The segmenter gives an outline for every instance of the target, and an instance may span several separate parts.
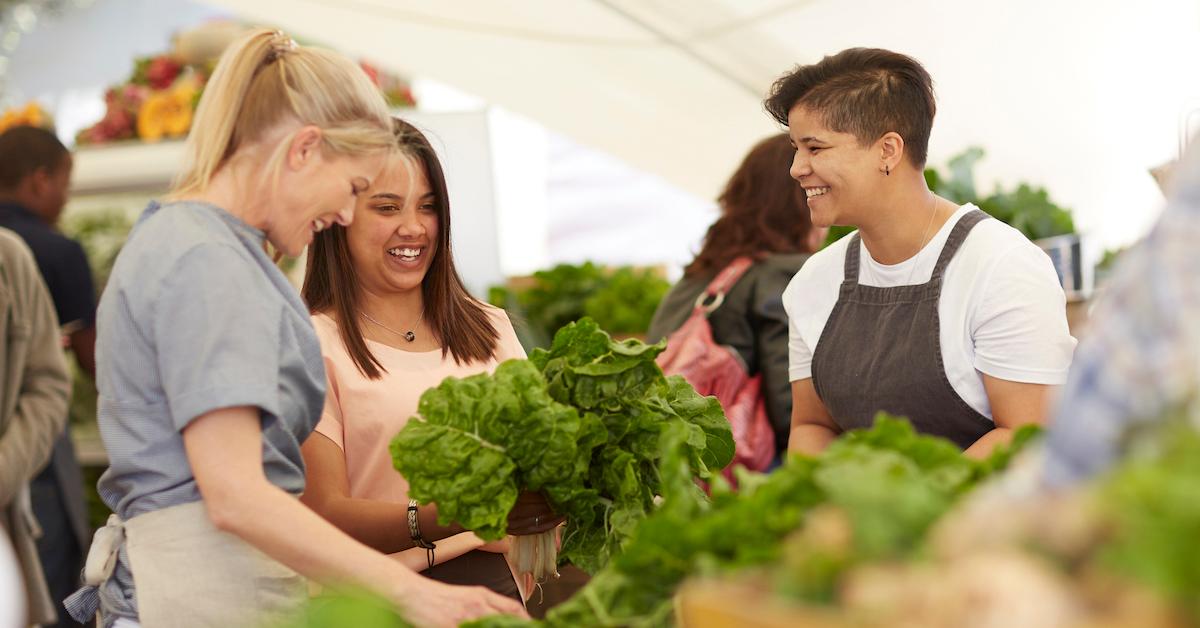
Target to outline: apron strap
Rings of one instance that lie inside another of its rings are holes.
[[[88,623],[101,608],[100,589],[112,576],[117,564],[119,552],[125,542],[124,522],[116,515],[111,514],[105,525],[95,532],[87,557],[83,572],[83,587],[78,590],[63,601],[64,607],[73,618],[82,623]]]
[[[858,285],[860,262],[860,236],[857,231],[852,236],[845,256],[844,273],[844,279],[843,284],[851,286]]]
[[[973,227],[980,222],[990,216],[981,210],[976,209],[961,217],[948,237],[934,268],[931,280],[940,279],[949,263],[966,238]]]

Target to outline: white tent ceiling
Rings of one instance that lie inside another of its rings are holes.
[[[748,146],[777,128],[761,108],[761,99],[773,79],[793,66],[851,46],[881,46],[916,56],[937,81],[939,111],[929,152],[935,165],[973,144],[989,152],[976,173],[981,181],[1046,185],[1055,201],[1075,209],[1077,225],[1103,247],[1129,243],[1153,222],[1162,198],[1147,170],[1177,155],[1188,112],[1200,108],[1200,82],[1193,80],[1200,63],[1200,0],[1104,0],[1083,4],[1073,0],[718,0],[450,0],[205,0],[255,22],[278,25],[294,33],[367,58],[398,71],[447,83],[530,118],[585,145],[598,148],[702,198],[713,198]]]
[[[359,55],[406,74],[440,80],[529,117],[584,144],[602,149],[704,198],[711,198],[750,144],[777,128],[761,110],[761,95],[776,75],[795,61],[790,52],[763,39],[756,25],[807,3],[758,0],[729,3],[713,0],[530,0],[515,2],[471,0],[438,3],[402,0],[217,0],[211,1],[256,22],[278,25],[297,35]]]

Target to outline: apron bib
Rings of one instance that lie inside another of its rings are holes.
[[[855,233],[846,253],[844,278],[838,299],[820,337],[813,359],[812,372],[814,388],[835,422],[843,431],[871,427],[879,410],[908,418],[918,433],[945,437],[964,449],[994,428],[994,423],[967,404],[953,388],[945,372],[940,343],[939,301],[942,293],[944,271],[972,228],[989,215],[977,209],[962,216],[953,228],[941,252],[928,283],[884,288],[859,284],[860,238]]]

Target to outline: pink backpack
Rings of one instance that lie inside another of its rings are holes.
[[[733,348],[716,344],[707,316],[722,305],[726,294],[755,262],[747,256],[736,259],[720,272],[699,296],[691,315],[680,328],[668,336],[666,350],[657,357],[657,363],[667,375],[682,375],[702,395],[713,395],[719,400],[730,423],[735,443],[735,458],[724,471],[726,477],[732,479],[732,468],[738,464],[754,471],[765,471],[775,456],[775,437],[766,413],[765,402],[761,394],[761,374],[750,377],[741,358]]]

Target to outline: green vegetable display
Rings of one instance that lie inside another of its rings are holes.
[[[934,520],[976,483],[1005,464],[1010,454],[1002,449],[990,461],[980,462],[964,457],[956,446],[942,439],[914,434],[909,422],[881,415],[871,430],[847,433],[818,458],[794,457],[770,475],[741,473],[737,494],[718,480],[711,501],[696,498],[687,473],[689,466],[681,433],[663,439],[662,485],[663,504],[639,524],[619,554],[571,599],[551,610],[544,621],[529,622],[495,616],[465,625],[473,628],[599,626],[659,627],[672,625],[672,598],[684,578],[779,563],[788,549],[785,539],[803,527],[811,515],[828,506],[846,512],[854,532],[855,551],[833,555],[810,553],[806,569],[784,585],[796,594],[811,598],[829,597],[840,575],[852,564],[914,547]],[[1029,439],[1030,433],[1020,434],[1017,446]]]
[[[700,396],[680,377],[665,378],[654,360],[665,344],[647,345],[633,339],[617,343],[588,318],[560,329],[549,350],[535,350],[528,360],[511,360],[500,365],[492,375],[483,374],[461,379],[450,378],[421,396],[418,413],[392,441],[391,449],[397,470],[406,477],[414,500],[438,503],[440,523],[456,521],[489,541],[504,536],[507,517],[520,490],[543,490],[556,511],[569,518],[559,556],[592,573],[602,568],[654,506],[654,497],[661,491],[660,460],[665,440],[679,438],[689,477],[707,477],[729,464],[733,453],[732,435],[718,401]],[[703,494],[692,484],[692,500],[703,501]]]
[[[534,273],[531,284],[521,289],[496,286],[489,289],[489,302],[513,312],[522,341],[527,348],[548,347],[555,331],[574,321],[585,317],[592,318],[602,328],[618,334],[642,334],[647,331],[656,308],[671,286],[653,269],[639,269],[627,266],[607,270],[590,262],[578,265],[564,264]]]

